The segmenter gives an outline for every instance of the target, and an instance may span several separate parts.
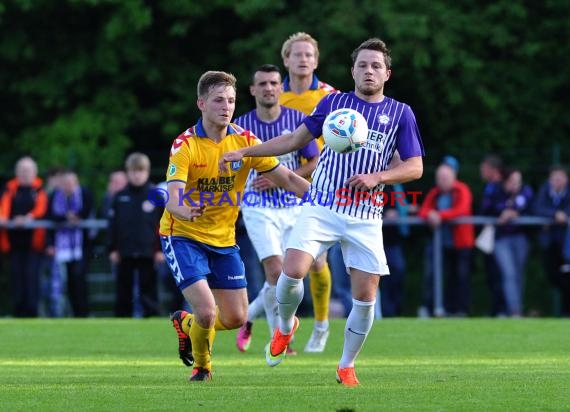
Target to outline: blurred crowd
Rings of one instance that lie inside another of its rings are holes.
[[[95,204],[92,192],[81,184],[80,177],[72,169],[54,168],[48,171],[45,181],[40,178],[36,162],[30,157],[23,157],[15,164],[15,175],[2,188],[0,200],[0,241],[3,276],[8,276],[10,312],[13,317],[62,316],[86,317],[91,315],[89,269],[95,241],[103,239],[114,282],[114,315],[118,317],[155,316],[173,311],[185,304],[170,274],[160,247],[157,228],[163,209],[152,201],[151,191],[158,187],[149,181],[151,167],[149,158],[141,153],[133,153],[126,160],[124,169],[110,172],[106,193],[99,208]],[[570,211],[570,188],[567,171],[561,166],[553,166],[541,187],[533,188],[526,184],[522,170],[504,165],[500,157],[492,154],[481,160],[480,175],[485,184],[483,193],[477,195],[483,201],[475,203],[470,184],[459,179],[460,163],[454,156],[445,156],[435,170],[432,187],[418,198],[419,204],[407,199],[385,202],[384,222],[407,216],[417,216],[425,221],[425,230],[440,230],[442,235],[443,307],[434,308],[434,246],[429,236],[425,236],[425,246],[422,293],[417,312],[418,317],[470,316],[472,307],[471,288],[474,258],[483,259],[489,300],[488,315],[496,317],[520,317],[526,315],[524,298],[525,272],[530,249],[538,244],[543,274],[560,299],[557,316],[570,316],[570,233],[568,222]],[[392,275],[382,278],[376,313],[377,317],[402,316],[408,260],[412,258],[407,252],[411,229],[407,224],[385,225],[383,231],[385,250]],[[336,245],[329,252],[328,259],[333,278],[331,312],[342,317],[349,313],[352,303],[349,280],[343,262],[340,246]],[[246,267],[249,299],[253,300],[263,285],[264,275],[241,218],[237,228],[237,240]],[[449,220],[474,215],[495,217],[498,224],[481,228],[470,223],[446,224]],[[519,216],[538,216],[550,219],[551,223],[532,230],[515,222]],[[77,225],[87,219],[104,219],[109,223],[106,231]],[[389,193],[405,193],[404,186],[386,187],[386,199],[401,199]],[[55,224],[54,228],[29,227],[34,220],[49,220]],[[168,302],[160,302],[158,290],[166,291]],[[531,242],[531,234],[538,234],[538,242]],[[300,309],[311,310],[306,301]]]

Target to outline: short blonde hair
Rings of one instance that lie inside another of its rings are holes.
[[[197,87],[197,91],[198,97],[204,97],[208,95],[212,88],[222,85],[232,87],[236,92],[236,84],[237,82],[235,77],[233,74],[220,71],[207,71],[199,79]]]
[[[125,162],[125,167],[127,171],[140,171],[138,170],[150,171],[150,161],[147,155],[139,152],[134,152],[128,156]]]
[[[293,34],[283,43],[281,51],[281,55],[283,59],[288,58],[290,55],[293,43],[298,42],[307,42],[313,45],[316,60],[318,61],[319,53],[318,44],[317,40],[307,33],[303,32],[298,32]]]

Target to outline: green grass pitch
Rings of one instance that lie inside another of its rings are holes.
[[[335,382],[335,369],[341,352],[344,320],[332,320],[330,340],[323,354],[303,354],[288,358],[279,366],[271,368],[266,365],[263,351],[268,335],[266,322],[258,321],[254,328],[254,340],[248,353],[239,353],[235,347],[235,331],[218,332],[214,348],[214,376],[211,382],[188,383],[190,369],[183,366],[177,355],[177,339],[168,319],[140,319],[34,320],[2,319],[0,323],[0,410],[6,411],[235,411],[524,411],[570,410],[570,321],[550,319],[497,320],[491,319],[421,320],[412,319],[382,320],[375,323],[357,363],[357,371],[361,384],[358,388],[343,388]],[[296,349],[302,349],[311,331],[312,320],[303,318],[296,339]]]

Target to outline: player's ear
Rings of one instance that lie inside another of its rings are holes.
[[[391,69],[387,69],[386,72],[386,76],[385,81],[388,81],[389,77],[390,79],[391,73]]]
[[[350,70],[352,78],[354,79],[354,66],[351,66]]]
[[[203,97],[199,97],[197,100],[197,105],[200,111],[204,111],[205,105],[205,99]]]
[[[253,97],[254,95],[254,85],[250,85],[249,88],[250,93]]]

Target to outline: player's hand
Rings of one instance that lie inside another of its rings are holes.
[[[205,211],[206,207],[206,205],[202,205],[200,206],[191,206],[187,208],[189,211],[188,215],[184,217],[187,220],[193,222],[199,217],[203,215]]]
[[[377,177],[371,174],[358,174],[352,176],[346,180],[345,184],[352,188],[359,190],[370,190],[378,185],[378,181]]]
[[[227,163],[230,162],[238,161],[243,159],[243,155],[241,151],[240,150],[236,150],[236,151],[227,152],[223,154],[222,158],[219,162],[219,171],[221,172],[225,172],[228,170],[227,167]]]
[[[258,175],[254,180],[252,184],[253,188],[260,191],[269,189],[277,187],[271,180],[266,177],[262,175]]]

